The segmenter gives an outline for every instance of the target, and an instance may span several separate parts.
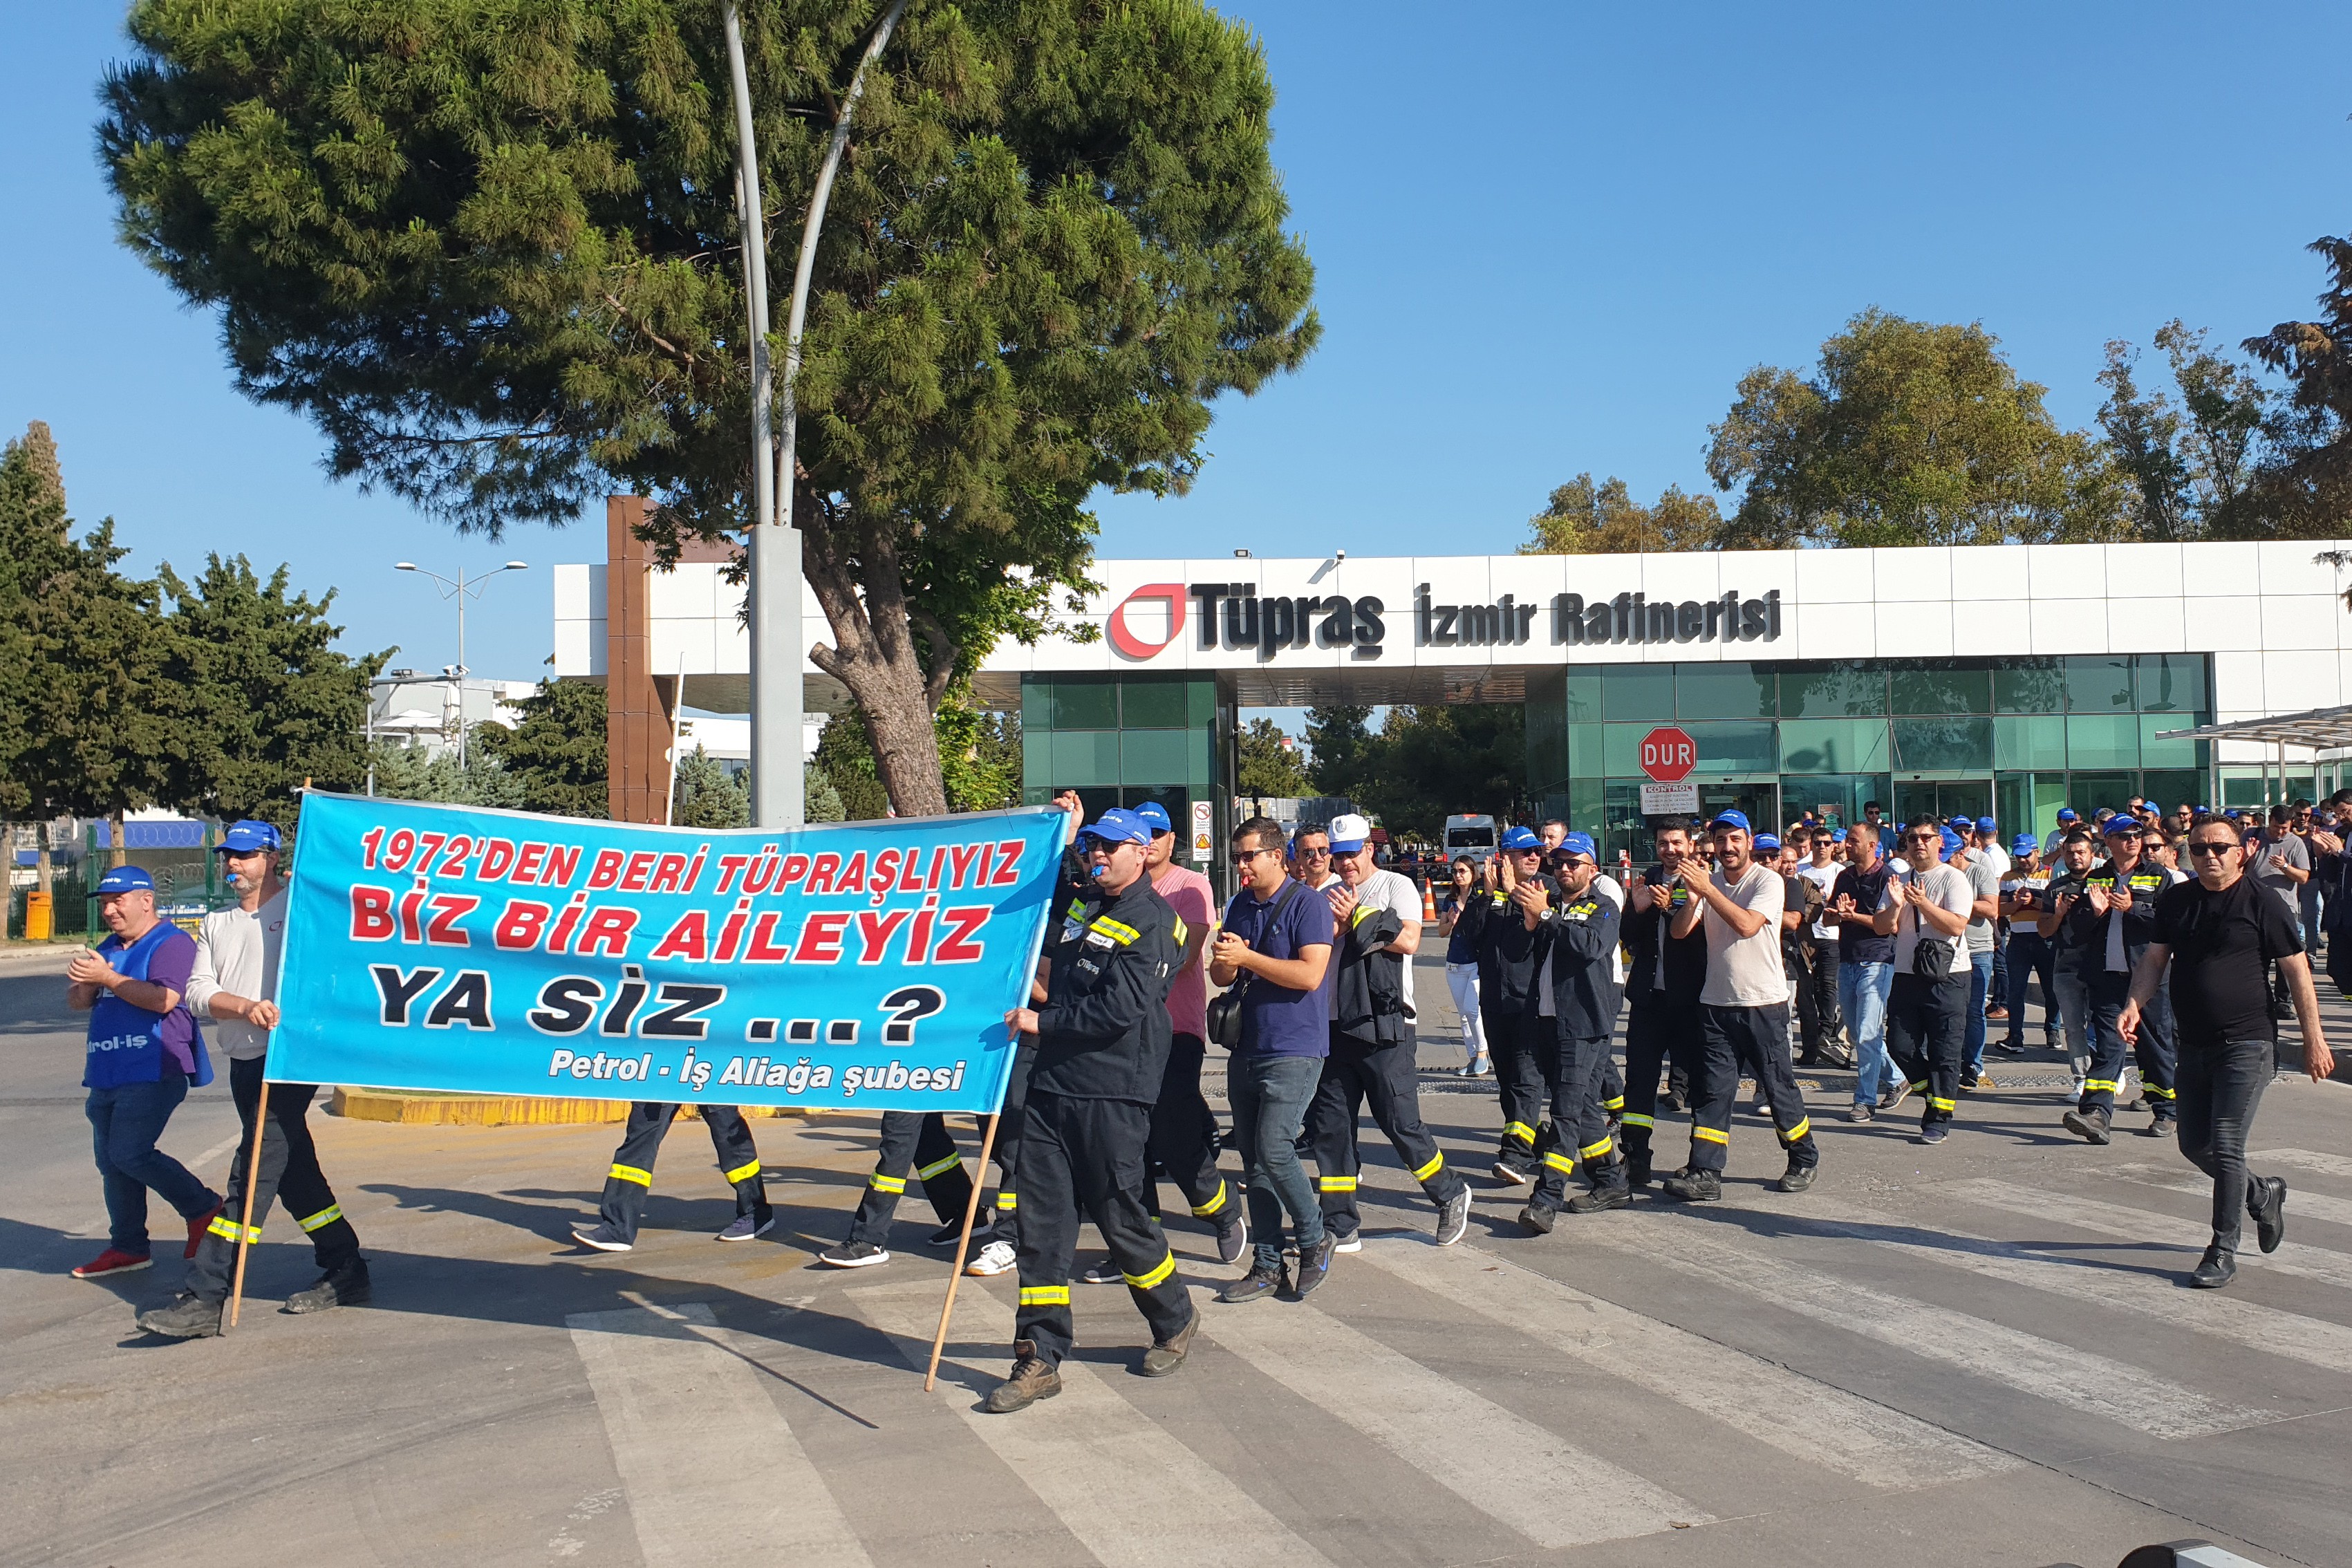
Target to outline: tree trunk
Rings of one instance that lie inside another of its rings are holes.
[[[35,825],[37,888],[41,894],[54,896],[54,867],[51,840],[54,826],[53,823],[45,821]]]
[[[813,646],[811,660],[845,685],[863,710],[880,779],[898,816],[940,816],[949,810],[932,719],[952,673],[955,650],[933,618],[907,603],[892,521],[845,521],[825,499],[803,485],[795,511],[803,529],[804,573],[826,613],[835,643]],[[928,675],[916,651],[915,635],[919,617],[933,658]]]
[[[109,868],[123,867],[128,861],[126,844],[125,814],[122,808],[118,807],[110,815],[110,837]]]

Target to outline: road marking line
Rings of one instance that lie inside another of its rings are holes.
[[[782,1565],[871,1568],[863,1545],[772,1398],[750,1350],[719,1328],[708,1306],[698,1303],[571,1315],[566,1321],[597,1402],[647,1568],[705,1568],[710,1562],[751,1559]]]
[[[2128,1241],[2164,1241],[2158,1226],[2193,1225],[2196,1238],[2174,1244],[2200,1252],[2210,1238],[2210,1217],[2188,1221],[2161,1212],[2046,1193],[1985,1177],[1948,1184],[1944,1189],[1987,1205]],[[2352,1256],[2287,1241],[2275,1254],[2263,1255],[2251,1248],[2241,1248],[2239,1263],[2352,1289]],[[2198,1300],[2217,1303],[2230,1299],[2200,1291]],[[2244,1222],[2245,1237],[2253,1235],[2251,1217]],[[2290,1192],[2289,1211],[2292,1216],[2294,1199]]]
[[[1916,1488],[2017,1469],[2024,1461],[1896,1410],[1850,1394],[1757,1357],[1591,1296],[1484,1250],[1384,1238],[1370,1241],[1364,1260],[1478,1314],[1790,1454],[1878,1488]]]
[[[2279,1148],[2256,1152],[2247,1155],[2250,1163],[2277,1163],[2332,1176],[2352,1178],[2352,1159],[2342,1155],[2292,1148]]]
[[[1218,1312],[1206,1331],[1264,1374],[1349,1426],[1472,1504],[1548,1550],[1647,1535],[1713,1521],[1712,1516],[1634,1473],[1589,1453],[1311,1306],[1287,1304]]]
[[[2177,1174],[2169,1167],[2161,1173],[2155,1166],[2142,1166],[2136,1169],[2116,1168],[2111,1173],[2118,1179],[2154,1189],[2195,1195],[2210,1204],[2213,1183],[2200,1173]],[[2352,1202],[2319,1194],[2290,1184],[2289,1214],[2339,1225],[2352,1226]],[[2250,1166],[2259,1160],[2259,1156],[2249,1156]],[[2288,1162],[2263,1162],[2284,1165]]]
[[[1634,1215],[1631,1223],[1580,1226],[1576,1236],[1714,1284],[1738,1289],[1783,1309],[2016,1389],[2161,1437],[2205,1436],[2269,1423],[2277,1414],[2226,1405],[2120,1362],[1976,1317],[1823,1275],[1809,1265],[1758,1255],[1720,1237],[1698,1234],[1683,1216]],[[1801,1225],[1818,1205],[1808,1203],[1806,1212],[1785,1215]]]
[[[1269,1563],[1316,1564],[1328,1561],[1211,1464],[1141,1414],[1079,1361],[1062,1363],[1063,1393],[1046,1405],[1012,1415],[986,1415],[974,1409],[974,1392],[994,1381],[960,1376],[959,1362],[972,1359],[974,1342],[1001,1348],[1008,1364],[1013,1313],[984,1289],[961,1290],[939,1393],[969,1427],[1106,1568],[1162,1568],[1177,1559],[1198,1568],[1262,1568]],[[858,1313],[892,1339],[898,1354],[918,1373],[927,1364],[943,1286],[935,1281],[849,1289],[845,1294]]]

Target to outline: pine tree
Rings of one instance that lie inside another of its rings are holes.
[[[699,744],[677,762],[673,784],[672,822],[680,826],[717,829],[743,827],[751,825],[751,804],[746,787]]]
[[[730,89],[716,7],[700,4],[382,5],[337,0],[135,0],[127,23],[136,54],[108,79],[100,142],[127,241],[189,302],[217,311],[239,390],[315,421],[335,474],[381,485],[473,529],[575,517],[583,500],[618,485],[656,498],[664,538],[739,530],[745,521],[751,403]],[[909,816],[949,805],[931,716],[997,636],[1042,636],[1047,613],[1087,584],[1095,488],[1181,493],[1201,468],[1213,401],[1298,365],[1317,340],[1308,263],[1270,156],[1272,87],[1257,41],[1201,0],[971,0],[912,6],[867,75],[814,272],[793,497],[809,579],[832,628],[810,653],[860,704],[881,784]],[[803,213],[882,0],[767,0],[742,9],[779,324]]]
[[[354,790],[363,782],[366,762],[363,731],[369,682],[389,653],[352,659],[331,647],[342,629],[326,620],[333,592],[314,602],[306,595],[288,595],[289,570],[281,564],[265,584],[242,555],[226,560],[215,553],[194,584],[182,581],[167,563],[158,575],[171,601],[163,681],[171,695],[178,768],[169,795],[173,805],[226,818],[255,817],[290,827],[299,808],[299,791],[307,778],[322,789]]]
[[[521,715],[514,728],[486,724],[476,731],[480,745],[499,758],[519,795],[522,809],[554,815],[602,819],[609,816],[609,762],[606,689],[584,681],[543,680],[533,694],[509,704]]]

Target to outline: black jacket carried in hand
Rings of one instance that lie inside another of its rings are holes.
[[[1171,1027],[1165,1002],[1181,952],[1183,925],[1174,910],[1154,891],[1148,876],[1141,876],[1121,894],[1109,896],[1097,885],[1066,907],[1064,917],[1049,932],[1045,952],[1051,964],[1046,1004],[1039,1009],[1038,1054],[1030,1078],[1030,1087],[1072,1098],[1123,1100],[1150,1106],[1156,1102],[1171,1044]]]
[[[1398,939],[1402,928],[1399,916],[1391,909],[1360,903],[1338,934],[1333,962],[1338,970],[1331,1015],[1332,1027],[1342,1037],[1367,1044],[1392,1044],[1404,1039],[1402,972],[1404,956],[1385,949]]]
[[[1661,901],[1646,911],[1628,909],[1622,918],[1622,939],[1628,953],[1627,989],[1640,995],[1661,990],[1694,1005],[1706,979],[1707,960],[1704,928],[1678,940],[1670,934],[1670,924],[1695,895],[1668,873],[1662,861],[1644,874],[1644,879]],[[1664,947],[1664,983],[1660,983],[1659,949]]]

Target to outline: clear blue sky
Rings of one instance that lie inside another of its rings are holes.
[[[1983,321],[2069,424],[2092,419],[2101,344],[2180,316],[2231,342],[2311,310],[2321,275],[2306,242],[2352,226],[2352,86],[2323,66],[2352,47],[2352,9],[2335,4],[1805,7],[1783,16],[1746,5],[1471,7],[1254,0],[1223,8],[1261,31],[1279,93],[1276,153],[1317,268],[1326,341],[1301,373],[1221,409],[1206,474],[1185,500],[1105,499],[1103,553],[1507,552],[1550,488],[1582,469],[1622,475],[1639,494],[1706,485],[1700,452],[1739,374],[1757,363],[1803,364],[1848,315],[1872,305],[1926,319]],[[503,544],[461,542],[397,501],[326,481],[311,429],[230,392],[211,320],[190,314],[115,241],[90,135],[100,69],[122,49],[114,7],[91,3],[20,14],[0,68],[0,195],[16,218],[0,265],[12,320],[0,339],[0,430],[46,417],[58,434],[77,517],[114,516],[140,569],[238,551],[315,590],[336,586],[352,648],[404,645],[399,662],[431,668],[455,658],[449,612],[394,560],[471,571],[519,555],[536,570],[501,579],[472,628],[471,665],[486,676],[533,677],[551,648],[547,563],[602,558],[601,512],[570,531],[520,528]]]

